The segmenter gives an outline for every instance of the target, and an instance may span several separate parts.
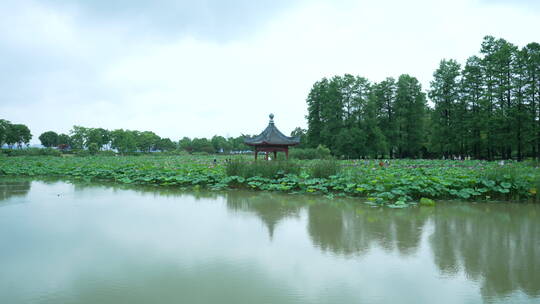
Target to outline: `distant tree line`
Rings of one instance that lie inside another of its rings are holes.
[[[32,135],[29,129],[26,125],[22,124],[12,124],[9,120],[0,119],[0,147],[7,145],[11,148],[15,147],[22,148],[23,144],[28,145],[32,137]]]
[[[235,138],[225,138],[221,136],[215,136],[210,139],[202,138],[192,138],[184,137],[178,142],[173,141],[169,138],[162,138],[151,131],[142,131],[118,129],[112,131],[101,128],[90,128],[79,126],[74,126],[68,134],[58,134],[53,131],[49,131],[42,133],[39,137],[42,145],[46,147],[58,147],[62,149],[88,150],[94,152],[113,149],[121,153],[165,151],[184,150],[190,153],[203,152],[210,153],[235,151],[246,149],[243,140],[244,136],[240,136]]]
[[[335,155],[349,158],[373,157],[410,158],[470,156],[477,159],[514,158],[520,160],[526,157],[540,157],[540,43],[530,43],[521,49],[505,40],[486,35],[481,45],[480,56],[469,57],[463,67],[455,60],[442,60],[433,75],[429,91],[424,93],[417,79],[409,75],[401,75],[398,79],[388,78],[378,83],[373,83],[363,77],[348,75],[324,78],[314,84],[307,98],[308,112],[308,130],[296,129],[296,134],[304,136],[308,146],[315,147],[322,144],[330,148]]]

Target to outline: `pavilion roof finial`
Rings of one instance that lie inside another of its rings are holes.
[[[270,121],[268,125],[264,131],[260,134],[256,136],[252,137],[248,137],[244,138],[244,143],[251,146],[261,147],[284,146],[290,146],[297,145],[301,142],[299,137],[290,137],[285,135],[279,131],[274,123],[274,114],[269,114]]]

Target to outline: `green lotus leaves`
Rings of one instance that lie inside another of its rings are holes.
[[[67,178],[94,180],[108,180],[113,182],[129,184],[151,184],[163,186],[193,187],[214,189],[241,188],[292,193],[311,193],[331,198],[345,195],[357,197],[375,206],[386,205],[392,208],[400,208],[418,203],[425,206],[428,200],[438,199],[451,200],[525,200],[538,199],[537,190],[540,184],[540,173],[538,169],[521,163],[509,162],[502,167],[496,163],[480,161],[404,160],[390,160],[389,166],[380,168],[375,161],[359,161],[350,160],[338,162],[342,169],[337,174],[326,177],[313,177],[309,169],[312,161],[307,160],[294,163],[301,168],[298,173],[279,172],[273,177],[252,176],[247,178],[239,176],[228,176],[225,169],[225,157],[219,159],[216,165],[213,161],[214,156],[146,156],[107,157],[101,156],[59,158],[43,156],[35,157],[4,157],[0,163],[0,172],[5,175],[52,176]],[[250,158],[239,157],[242,161],[251,162]]]

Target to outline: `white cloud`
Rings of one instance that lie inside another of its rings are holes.
[[[337,3],[320,0],[288,6],[281,2],[269,13],[257,12],[267,7],[254,7],[244,3],[236,10],[210,2],[209,8],[193,8],[193,14],[202,18],[188,26],[184,23],[160,23],[145,32],[137,18],[128,18],[133,12],[103,14],[95,7],[58,5],[52,2],[10,2],[3,5],[0,15],[0,68],[5,72],[0,82],[0,117],[27,124],[33,132],[35,143],[40,133],[50,129],[66,133],[74,124],[95,127],[151,130],[165,137],[199,136],[253,134],[265,128],[268,113],[275,112],[277,126],[287,133],[297,126],[305,127],[306,97],[312,84],[321,78],[345,73],[358,74],[374,81],[406,73],[416,76],[426,88],[441,58],[454,58],[463,63],[468,56],[477,54],[483,36],[488,34],[504,38],[520,46],[539,39],[536,29],[540,27],[540,11],[509,3],[459,0],[450,2],[418,1],[344,1]],[[222,24],[235,21],[235,25],[227,25],[226,33],[216,29]],[[261,20],[240,17],[243,13],[257,15]],[[150,15],[158,19],[162,10],[152,10]],[[213,25],[212,31],[205,33],[205,25]],[[175,26],[182,34],[174,32]]]

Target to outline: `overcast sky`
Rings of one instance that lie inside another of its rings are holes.
[[[418,78],[426,89],[440,59],[453,58],[464,64],[467,57],[478,53],[483,36],[488,35],[504,38],[521,47],[532,41],[540,42],[540,0],[460,0],[446,1],[424,0],[380,0],[376,1],[298,0],[208,0],[204,1],[84,0],[0,0],[0,118],[28,125],[34,136],[32,143],[39,143],[37,137],[44,131],[68,132],[73,125],[113,129],[120,128],[155,131],[158,135],[176,140],[182,137],[234,136],[258,133],[266,126],[269,112],[274,113],[277,126],[287,135],[296,126],[306,127],[306,97],[314,82],[324,77],[347,73],[364,76],[374,82],[408,73]]]

